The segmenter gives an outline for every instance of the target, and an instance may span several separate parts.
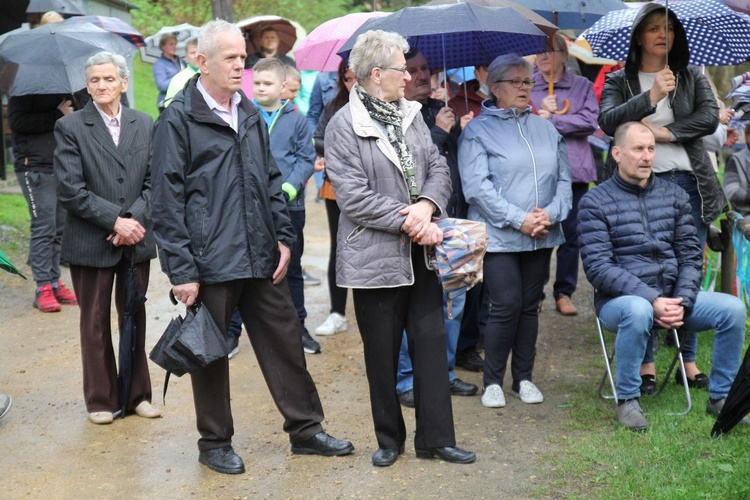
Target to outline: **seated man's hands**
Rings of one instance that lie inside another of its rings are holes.
[[[676,298],[658,297],[652,304],[654,311],[654,320],[657,325],[669,329],[681,327],[684,323],[684,307],[681,305],[683,300],[681,297]]]

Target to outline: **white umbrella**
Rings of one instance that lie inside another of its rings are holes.
[[[184,58],[186,51],[186,41],[191,38],[198,36],[200,28],[187,23],[184,23],[179,25],[162,27],[159,31],[152,35],[145,38],[145,46],[140,48],[141,59],[145,62],[154,63],[161,57],[162,53],[159,44],[163,35],[171,34],[177,37],[177,55]]]

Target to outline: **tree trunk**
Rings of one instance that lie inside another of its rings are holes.
[[[232,0],[211,0],[212,5],[213,15],[215,18],[219,18],[227,21],[233,24],[233,9]]]

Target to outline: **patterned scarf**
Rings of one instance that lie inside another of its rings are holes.
[[[419,192],[416,179],[416,172],[412,155],[406,144],[402,126],[403,116],[397,102],[387,102],[370,95],[360,84],[354,84],[357,94],[371,117],[385,126],[389,142],[393,147],[398,155],[402,175],[407,183],[411,203],[416,203]]]

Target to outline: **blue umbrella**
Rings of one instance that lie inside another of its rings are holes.
[[[750,57],[750,17],[733,11],[717,0],[683,0],[669,3],[669,8],[681,22],[687,34],[691,64],[711,66],[740,64]],[[590,43],[594,55],[623,61],[627,59],[633,22],[640,10],[634,9],[625,9],[611,12],[595,23],[583,36]]]
[[[600,18],[611,11],[627,8],[626,4],[619,0],[523,0],[524,7],[532,10],[557,26],[561,29],[582,30],[589,27]]]
[[[408,38],[409,46],[424,54],[430,67],[447,69],[467,66],[488,65],[499,55],[510,53],[525,55],[543,52],[547,37],[531,22],[512,8],[488,8],[466,3],[407,7],[385,17],[371,19],[364,23],[342,47],[338,53],[346,59],[358,36],[370,30],[381,30],[395,32]]]

